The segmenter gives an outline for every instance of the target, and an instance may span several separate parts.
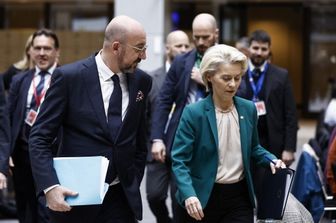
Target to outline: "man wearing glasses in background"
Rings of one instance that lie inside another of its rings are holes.
[[[60,67],[54,72],[51,84],[40,112],[31,132],[29,141],[33,172],[38,193],[46,195],[47,204],[50,210],[50,215],[52,223],[68,223],[72,222],[101,223],[134,222],[142,219],[142,202],[139,188],[144,172],[147,151],[146,136],[146,99],[151,87],[151,77],[137,68],[138,63],[146,58],[146,34],[142,26],[138,21],[126,16],[117,16],[106,26],[103,48],[95,55],[80,61]],[[62,143],[58,151],[58,156],[69,157],[94,156],[106,156],[110,161],[105,181],[110,185],[101,205],[87,205],[70,207],[65,198],[69,196],[77,196],[76,192],[61,185],[53,168],[52,145],[52,140],[57,134],[60,129],[62,133]]]
[[[176,186],[173,183],[170,163],[163,163],[152,158],[151,150],[149,151],[146,175],[146,193],[149,206],[155,217],[158,223],[167,223],[171,222],[166,202],[168,195],[168,188],[170,188],[172,203],[173,214],[174,216],[177,203],[175,200],[174,195]],[[184,32],[180,30],[176,30],[169,33],[166,38],[166,45],[165,64],[161,67],[151,72],[150,75],[152,76],[153,82],[152,88],[149,94],[148,106],[147,111],[149,127],[148,132],[150,133],[151,118],[158,104],[158,95],[165,79],[167,73],[173,61],[177,55],[185,53],[190,50],[190,43],[188,35]],[[151,144],[149,141],[149,149],[151,149]]]
[[[28,143],[30,131],[35,121],[41,105],[43,103],[46,92],[49,87],[51,76],[56,68],[59,55],[59,41],[57,36],[52,30],[42,29],[37,31],[33,34],[32,45],[33,50],[32,57],[35,64],[35,68],[17,75],[13,79],[9,92],[8,101],[8,112],[10,124],[11,136],[10,149],[8,145],[7,150],[1,150],[0,153],[5,154],[0,156],[6,157],[7,159],[1,161],[6,167],[3,174],[8,174],[8,158],[11,154],[14,165],[12,169],[14,186],[18,216],[20,223],[36,222],[39,223],[49,222],[48,212],[45,203],[36,197],[36,192],[34,184],[28,147]],[[54,137],[53,142],[53,146],[57,147],[57,141]],[[1,183],[3,188],[7,185]]]

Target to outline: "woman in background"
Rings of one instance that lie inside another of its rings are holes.
[[[32,55],[32,35],[30,35],[27,40],[25,46],[25,50],[23,56],[23,58],[19,61],[11,65],[2,75],[3,75],[3,79],[5,90],[9,91],[10,84],[13,76],[20,72],[31,69],[34,67],[34,62],[33,64],[31,53]]]

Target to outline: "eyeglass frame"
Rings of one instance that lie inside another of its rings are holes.
[[[147,50],[148,46],[149,45],[145,45],[141,48],[134,46],[133,46],[129,44],[124,44],[127,46],[137,51],[137,53],[141,53],[141,54],[145,52]]]

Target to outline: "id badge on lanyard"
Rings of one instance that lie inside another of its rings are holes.
[[[39,111],[41,102],[45,95],[46,91],[46,89],[43,90],[40,95],[37,95],[35,83],[33,78],[34,97],[32,99],[33,101],[34,99],[37,106],[37,111],[36,111],[32,108],[31,107],[26,117],[25,122],[27,124],[30,126],[31,126],[35,123],[36,119],[37,116]],[[50,80],[49,83],[48,85],[50,85]]]
[[[253,97],[252,101],[254,102],[257,112],[258,116],[266,115],[267,113],[265,103],[264,101],[259,99],[258,95],[260,92],[264,82],[266,70],[267,70],[268,65],[267,63],[264,70],[261,74],[260,77],[257,82],[257,83],[254,82],[251,71],[248,71],[249,81],[250,84],[253,92]]]

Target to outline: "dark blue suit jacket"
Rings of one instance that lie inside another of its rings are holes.
[[[5,93],[5,92],[3,84],[2,76],[0,76],[0,172],[4,174],[8,174],[8,166],[9,150],[10,130],[9,126],[9,122],[5,107],[6,106]]]
[[[269,147],[266,147],[278,157],[281,157],[282,152],[285,148],[295,152],[296,150],[297,131],[298,127],[295,101],[287,70],[271,64],[269,64],[264,83],[265,87],[265,104],[267,113],[266,115]],[[248,97],[248,74],[246,73],[243,77],[239,88],[236,95],[250,100],[252,99]]]
[[[17,163],[24,164],[30,167],[29,156],[23,157],[21,152],[18,157],[16,154],[20,145],[17,144],[20,137],[21,132],[25,123],[24,121],[26,110],[28,92],[35,73],[35,68],[27,71],[22,72],[14,76],[12,80],[9,92],[6,112],[9,122],[10,130],[10,145],[6,147],[6,150],[0,151],[0,156],[4,157],[8,160],[9,156],[12,155],[15,166],[19,164]],[[57,147],[58,141],[54,140],[52,145]],[[8,171],[8,163],[4,167],[4,171]]]
[[[151,136],[151,140],[156,139],[163,139],[165,143],[167,150],[167,157],[170,157],[170,152],[177,127],[183,110],[187,102],[188,94],[189,87],[191,78],[190,79],[191,74],[196,58],[196,51],[195,49],[183,55],[178,55],[173,62],[168,72],[165,80],[160,91],[158,103],[157,108],[154,112],[152,121]],[[166,134],[164,132],[168,117],[172,109],[174,109]],[[172,107],[175,102],[175,108]]]
[[[10,145],[5,148],[4,150],[0,151],[1,157],[4,157],[6,159],[4,163],[4,171],[7,172],[8,170],[8,159],[10,155],[13,155],[14,164],[17,164],[16,161],[15,151],[16,144],[19,137],[20,137],[20,133],[24,124],[24,120],[25,116],[27,100],[28,91],[32,81],[36,69],[31,69],[33,70],[26,71],[18,74],[14,76],[11,85],[9,92],[8,99],[7,107],[6,111],[9,122],[10,130]],[[29,167],[29,157],[24,158],[20,155],[20,162],[25,162]]]
[[[51,85],[46,95],[45,100],[41,107],[38,117],[31,131],[29,143],[32,168],[38,193],[47,188],[59,183],[56,173],[53,167],[51,143],[62,126],[63,137],[58,156],[94,156],[99,155],[107,157],[116,169],[122,186],[131,207],[137,219],[142,219],[142,206],[139,188],[143,176],[147,152],[145,118],[146,98],[151,87],[151,78],[141,70],[136,70],[134,74],[127,74],[129,94],[129,103],[126,115],[117,135],[116,139],[112,139],[109,133],[107,119],[105,114],[95,57],[91,57],[56,69],[52,77]],[[142,93],[144,97],[139,97]]]

